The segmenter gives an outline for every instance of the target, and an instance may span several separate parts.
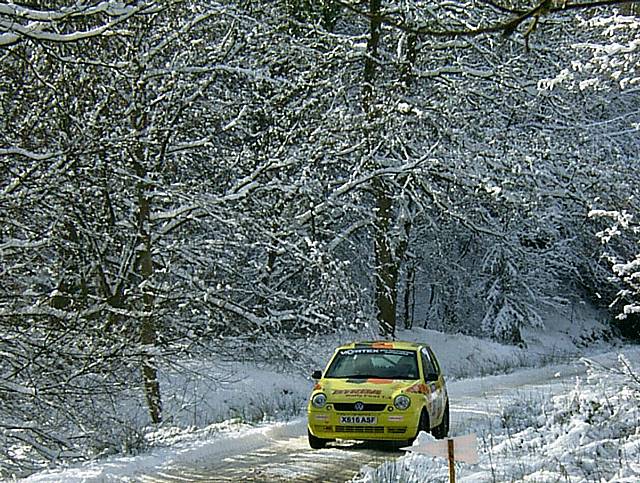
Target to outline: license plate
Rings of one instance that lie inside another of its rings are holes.
[[[377,424],[377,417],[373,416],[357,416],[340,416],[340,424]]]

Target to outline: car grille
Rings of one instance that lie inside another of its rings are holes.
[[[335,426],[335,432],[354,433],[384,433],[384,426]]]
[[[388,406],[385,404],[363,403],[364,408],[359,411],[370,412],[383,411]],[[354,403],[334,403],[333,406],[336,411],[357,411],[354,407]]]
[[[397,434],[401,434],[406,432],[407,428],[405,427],[389,427],[391,428],[387,428],[387,433]]]
[[[319,431],[326,431],[340,433],[365,433],[378,434],[385,433],[385,427],[383,426],[347,426],[343,425],[333,426],[328,426],[314,425],[314,430]],[[407,431],[407,427],[390,427],[386,429],[386,433],[391,434],[402,434]]]

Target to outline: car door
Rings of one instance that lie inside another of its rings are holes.
[[[429,348],[424,347],[421,351],[421,355],[424,374],[425,382],[429,389],[429,400],[431,425],[435,425],[440,420],[444,411],[446,395],[446,391],[444,383],[444,378],[437,360]]]

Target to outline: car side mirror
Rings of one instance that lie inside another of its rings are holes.
[[[319,370],[315,370],[315,372],[314,370],[311,377],[315,380],[318,380],[322,378],[322,372]]]
[[[435,382],[438,380],[439,376],[437,373],[430,373],[426,374],[426,381],[429,382]]]

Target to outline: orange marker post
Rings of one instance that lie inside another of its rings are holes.
[[[476,434],[469,434],[467,435],[427,442],[415,446],[400,448],[404,450],[448,459],[449,476],[450,483],[455,483],[455,462],[458,461],[474,464],[478,462],[477,439]]]
[[[447,441],[448,445],[448,457],[449,475],[450,483],[455,483],[455,465],[454,444],[454,440],[449,437]]]

